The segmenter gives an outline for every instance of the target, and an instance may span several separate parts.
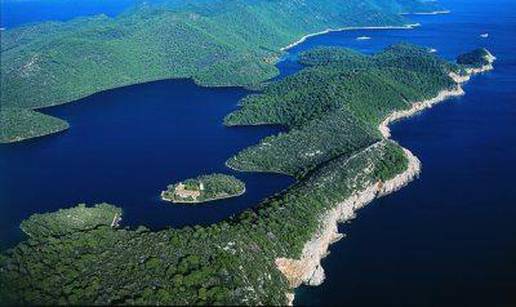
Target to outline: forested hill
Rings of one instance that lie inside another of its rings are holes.
[[[238,86],[258,83],[279,74],[274,65],[280,53],[280,49],[307,34],[331,28],[350,26],[399,26],[409,22],[398,14],[407,11],[429,11],[437,9],[437,4],[418,0],[347,0],[343,1],[323,0],[220,0],[216,1],[196,0],[188,1],[166,0],[143,2],[114,18],[103,15],[76,19],[66,22],[47,22],[1,31],[1,111],[9,109],[5,116],[12,119],[0,122],[2,132],[0,142],[9,142],[46,134],[65,129],[62,122],[48,120],[46,125],[37,125],[38,116],[32,116],[23,111],[69,102],[106,89],[155,80],[171,78],[193,78],[197,83],[207,86]]]
[[[314,49],[300,55],[300,61],[309,66],[293,75],[265,87],[262,93],[245,97],[241,103],[242,108],[228,115],[225,120],[226,125],[245,125],[278,124],[291,128],[289,132],[266,138],[261,143],[244,150],[227,162],[228,166],[238,170],[278,172],[301,178],[322,163],[343,155],[350,156],[367,146],[379,141],[381,137],[377,129],[381,121],[393,111],[406,108],[414,101],[420,101],[435,97],[441,90],[455,87],[455,82],[447,75],[452,71],[460,72],[460,67],[442,60],[427,49],[406,44],[392,46],[377,54],[369,56],[345,48],[328,48]]]

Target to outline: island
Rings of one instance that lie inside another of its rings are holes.
[[[111,227],[113,212],[103,215],[102,222],[87,223],[88,227],[79,226],[91,207],[82,207],[76,214],[48,213],[38,217],[38,227],[23,226],[31,235],[13,248],[0,254],[0,300],[7,305],[26,304],[52,305],[56,304],[191,305],[284,305],[293,303],[294,289],[302,284],[317,285],[324,281],[325,276],[321,261],[327,254],[329,245],[343,237],[338,231],[338,223],[353,218],[358,210],[375,199],[396,191],[415,179],[421,171],[421,163],[411,152],[390,139],[388,125],[392,122],[413,115],[450,97],[465,94],[461,86],[472,74],[491,69],[494,57],[488,57],[485,50],[459,56],[460,61],[448,62],[425,48],[406,44],[390,46],[377,54],[367,55],[345,48],[319,48],[306,51],[299,59],[306,67],[293,75],[264,84],[262,90],[244,97],[238,109],[226,117],[224,123],[228,126],[282,124],[288,131],[265,138],[228,159],[228,166],[243,171],[279,172],[295,177],[298,181],[287,189],[236,215],[213,224],[151,230],[141,226],[136,229]],[[46,229],[46,225],[64,225],[56,231]]]
[[[169,185],[165,191],[162,191],[161,196],[162,200],[176,203],[191,204],[195,204],[230,198],[241,196],[245,193],[245,183],[233,176],[222,174],[211,174],[185,180],[175,184]]]
[[[186,1],[164,0],[160,1],[137,1],[135,6],[115,17],[103,15],[76,18],[65,22],[50,21],[6,29],[0,36],[2,64],[0,74],[0,105],[4,108],[28,110],[2,113],[3,118],[1,143],[15,142],[61,131],[66,127],[62,120],[39,116],[41,108],[67,103],[106,90],[145,82],[174,78],[191,78],[201,86],[252,86],[277,76],[279,72],[275,64],[286,50],[313,33],[325,33],[332,29],[381,28],[410,28],[411,21],[398,13],[407,12],[432,12],[442,8],[435,2],[419,0],[348,0],[344,1],[318,0],[295,1],[287,0]]]

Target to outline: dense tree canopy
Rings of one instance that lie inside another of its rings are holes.
[[[47,22],[8,29],[0,35],[1,55],[0,104],[4,107],[33,109],[70,102],[103,90],[150,81],[172,78],[193,78],[197,83],[207,86],[239,86],[256,84],[277,75],[278,71],[274,64],[281,53],[280,49],[307,34],[330,28],[354,26],[402,25],[408,21],[398,14],[413,5],[419,10],[434,10],[437,4],[414,0],[348,0],[344,1],[316,0],[297,1],[287,0],[242,0],[220,1],[192,0],[188,1],[166,0],[138,1],[139,5],[113,18],[103,15],[73,19],[67,22]],[[15,117],[2,126],[8,130],[0,142],[10,142],[62,130],[62,122],[46,120],[44,125],[39,126]],[[19,116],[18,113],[6,113],[2,116]],[[31,133],[25,130],[37,129]]]
[[[439,58],[427,49],[405,44],[392,46],[377,54],[370,56],[364,55],[348,49],[338,48],[321,48],[308,51],[300,55],[301,62],[309,66],[298,73],[280,81],[269,84],[261,93],[243,98],[240,109],[228,115],[225,120],[226,125],[243,125],[280,124],[288,127],[291,131],[264,139],[260,144],[246,149],[228,161],[228,166],[239,170],[280,172],[300,178],[320,164],[342,155],[350,156],[381,138],[377,130],[379,123],[390,113],[396,110],[409,108],[412,102],[424,100],[436,96],[441,90],[453,88],[456,84],[449,76],[449,71],[459,71],[459,66],[447,62]]]
[[[162,199],[178,203],[199,203],[239,196],[245,192],[245,183],[233,176],[222,174],[210,174],[184,180],[184,181],[169,185],[166,191],[163,191],[161,195]]]

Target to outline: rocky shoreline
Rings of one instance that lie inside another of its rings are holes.
[[[355,216],[355,211],[370,203],[376,198],[384,196],[394,192],[405,186],[417,177],[421,171],[421,161],[407,149],[403,148],[408,161],[407,170],[386,182],[373,182],[365,189],[357,192],[321,217],[321,224],[319,229],[312,239],[305,244],[300,259],[277,258],[275,262],[277,267],[284,275],[293,289],[305,284],[311,286],[317,286],[323,283],[325,278],[324,270],[321,265],[321,260],[327,256],[329,246],[344,237],[338,231],[338,224],[351,219]],[[450,77],[457,83],[455,88],[441,91],[436,97],[428,100],[413,103],[411,109],[393,112],[380,124],[378,128],[385,139],[391,138],[389,124],[398,120],[412,116],[417,113],[451,97],[463,95],[464,91],[461,86],[462,83],[469,81],[472,75],[494,69],[492,64],[496,58],[489,52],[485,59],[490,63],[479,68],[467,68],[465,76],[450,72]],[[286,294],[289,305],[292,305],[295,297],[293,291]]]
[[[390,133],[389,124],[404,118],[410,117],[417,113],[421,111],[432,107],[436,104],[441,102],[449,98],[459,96],[465,93],[461,87],[458,84],[457,87],[453,89],[449,90],[444,90],[439,92],[437,96],[431,99],[419,102],[413,103],[411,108],[407,110],[397,111],[392,113],[380,124],[378,128],[384,138],[390,138],[391,134]]]
[[[327,256],[329,246],[343,238],[343,234],[338,233],[338,224],[351,219],[355,216],[355,212],[377,198],[401,189],[419,175],[421,168],[421,162],[409,150],[403,149],[409,161],[407,170],[394,178],[386,182],[375,182],[365,189],[356,193],[341,203],[324,215],[321,219],[322,222],[321,227],[313,239],[306,243],[303,249],[302,255],[300,259],[292,259],[280,258],[276,259],[276,264],[278,268],[286,277],[291,287],[294,288],[298,287],[302,284],[313,286],[317,286],[323,283],[325,276],[324,270],[321,264],[321,260]],[[287,293],[289,305],[292,305],[294,297],[293,293]]]

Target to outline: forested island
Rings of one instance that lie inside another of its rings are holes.
[[[255,207],[216,224],[152,231],[143,227],[136,229],[113,227],[108,221],[114,209],[109,209],[98,222],[78,223],[69,221],[89,221],[89,208],[70,209],[79,215],[63,215],[63,211],[39,215],[32,219],[38,227],[25,228],[32,235],[0,256],[0,297],[2,302],[15,304],[210,304],[282,305],[293,302],[293,289],[304,283],[317,286],[325,277],[320,261],[327,253],[328,245],[340,238],[336,223],[353,217],[355,211],[375,198],[395,191],[416,177],[420,170],[419,160],[389,137],[387,124],[428,107],[450,96],[463,94],[460,84],[475,72],[491,69],[494,58],[486,49],[480,49],[459,57],[461,63],[450,63],[438,57],[428,49],[402,43],[370,56],[347,49],[335,48],[316,49],[305,52],[300,59],[307,67],[287,78],[265,84],[260,92],[244,97],[240,109],[226,116],[225,124],[231,126],[244,125],[281,124],[288,128],[287,132],[265,138],[258,144],[245,149],[226,163],[233,168],[245,171],[261,171],[285,173],[297,178],[297,183],[280,193],[264,200]],[[53,225],[49,231],[40,225]]]
[[[166,201],[177,203],[194,204],[229,198],[240,196],[245,193],[245,184],[233,176],[221,174],[211,174],[185,180],[175,184],[169,185],[166,190],[161,193],[161,198]]]
[[[0,37],[1,57],[0,101],[2,121],[0,142],[9,143],[53,133],[68,128],[63,121],[40,114],[37,109],[70,102],[104,90],[139,83],[172,78],[192,78],[198,84],[205,86],[252,86],[278,75],[278,70],[274,65],[283,53],[282,49],[308,34],[349,27],[402,27],[411,22],[399,13],[414,12],[431,12],[441,9],[437,3],[417,0],[352,0],[342,1],[320,0],[293,1],[289,0],[258,0],[216,1],[194,0],[185,1],[167,0],[138,1],[136,6],[113,18],[104,15],[77,18],[66,22],[44,22],[5,30]]]

